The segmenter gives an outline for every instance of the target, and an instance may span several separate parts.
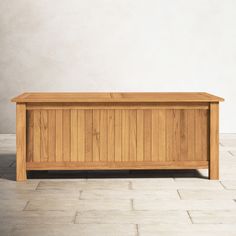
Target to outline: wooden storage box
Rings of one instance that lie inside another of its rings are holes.
[[[186,169],[209,168],[210,172],[210,179],[219,179],[219,102],[224,99],[205,93],[25,93],[11,100],[16,103],[16,117],[17,125],[16,129],[17,147],[17,180],[27,180],[26,170],[83,170],[148,169]]]

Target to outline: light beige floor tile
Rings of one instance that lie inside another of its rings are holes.
[[[122,190],[129,189],[129,181],[125,180],[119,180],[113,181],[112,179],[110,180],[105,180],[107,181],[99,180],[88,180],[86,183],[86,185],[79,187],[80,189],[85,190],[94,190],[99,189],[103,190],[107,189],[116,190]]]
[[[154,184],[173,184],[174,182],[174,178],[170,177],[172,178],[130,178],[129,180],[133,183],[147,183],[148,185],[151,184],[151,185]]]
[[[38,224],[68,224],[73,223],[75,215],[75,212],[53,211],[20,211],[22,212],[14,211],[6,211],[5,213],[0,215],[0,225],[9,224],[9,223],[13,225],[22,224],[27,224],[31,225]]]
[[[227,189],[230,190],[236,190],[236,180],[229,180],[227,181],[226,179],[225,181],[221,181],[222,185]]]
[[[14,163],[14,159],[13,159],[6,157],[2,157],[1,153],[0,156],[0,164],[1,168],[4,168],[9,167]]]
[[[125,178],[113,178],[114,173],[101,175],[107,178],[101,178],[100,173],[89,173],[89,179],[51,179],[49,174],[49,180],[31,179],[24,183],[15,183],[15,135],[0,135],[0,235],[9,236],[13,225],[18,224],[12,236],[29,235],[51,235],[63,236],[72,235],[107,235],[137,235],[137,227],[133,224],[138,224],[139,236],[148,235],[189,235],[193,236],[198,235],[225,235],[229,236],[236,235],[236,215],[235,210],[236,202],[232,199],[236,199],[236,134],[222,134],[221,138],[220,153],[220,179],[222,183],[208,180],[208,170],[202,168],[196,172],[175,172],[159,175],[159,178],[145,178],[151,176],[146,174],[140,175],[126,171]],[[195,224],[191,224],[186,209],[190,212]],[[76,223],[88,222],[88,224],[73,224],[77,212]],[[41,182],[37,190],[35,189],[40,180]],[[180,196],[185,200],[181,200],[176,189],[178,189]],[[136,174],[140,178],[133,178]],[[132,206],[137,210],[130,210]],[[20,211],[26,207],[26,211]],[[90,224],[95,222],[99,224]],[[109,224],[100,224],[104,222]],[[185,224],[184,228],[181,223]]]
[[[78,190],[78,186],[81,184],[83,184],[87,181],[83,179],[82,180],[74,181],[62,180],[64,181],[52,181],[48,180],[46,181],[40,181],[38,185],[37,190],[60,190],[64,191],[71,190]]]
[[[229,153],[233,156],[234,160],[236,157],[236,150],[234,149],[230,150],[229,149]]]
[[[220,172],[220,179],[221,181],[228,180],[236,180],[236,174],[231,172],[232,173],[227,172],[223,172],[223,174],[221,170]]]
[[[149,190],[168,189],[223,189],[223,186],[218,182],[220,181],[209,181],[211,180],[203,181],[196,181],[198,180],[191,181],[177,180],[179,181],[175,181],[168,183],[163,182],[158,183],[158,182],[151,184],[149,184],[147,180],[146,184],[145,182],[137,182],[139,181],[132,182],[132,185],[133,189],[144,190]]]
[[[235,236],[235,232],[227,232],[229,231],[219,232],[214,230],[211,232],[204,232],[200,230],[199,231],[191,232],[191,236],[200,236],[198,235],[205,236],[222,236],[222,232],[224,235],[231,236]],[[181,231],[180,232],[174,231],[167,231],[165,232],[155,231],[156,235],[161,236],[189,236],[190,234],[189,232]],[[143,232],[138,235],[143,236],[153,236],[154,234],[153,230],[152,232],[140,231]]]
[[[96,210],[130,210],[132,209],[131,202],[130,200],[81,200],[59,200],[56,199],[52,200],[46,200],[48,201],[40,200],[30,200],[25,208],[26,211],[75,211]]]
[[[138,229],[139,233],[140,236],[160,236],[158,235],[165,236],[186,236],[184,235],[191,236],[200,236],[198,235],[205,236],[227,236],[235,236],[236,232],[235,225],[233,224],[193,224],[185,225],[184,227],[181,225],[175,224],[171,225],[167,224],[156,224],[148,225],[140,224],[142,225],[138,225]]]
[[[33,181],[29,180],[24,182],[20,182],[5,180],[6,181],[2,180],[4,181],[0,181],[0,189],[16,190],[20,189],[29,190],[35,190],[38,185],[39,181]]]
[[[77,213],[75,223],[103,224],[114,224],[118,223],[125,224],[154,224],[161,223],[174,224],[172,223],[181,224],[190,224],[191,222],[189,217],[186,211],[82,211]]]
[[[133,200],[133,205],[135,210],[197,210],[222,209],[226,210],[235,209],[236,211],[236,203],[232,200],[170,200],[172,201],[166,200],[151,200],[147,201],[139,200]]]
[[[4,214],[4,212],[9,211],[22,211],[25,207],[28,201],[26,200],[20,200],[16,199],[12,200],[8,199],[6,200],[0,200],[0,214]]]
[[[205,200],[222,199],[235,199],[236,197],[236,191],[234,190],[179,190],[179,192],[181,199],[190,200],[190,199],[194,200]]]
[[[12,200],[16,199],[25,200],[36,200],[55,199],[65,199],[70,200],[68,199],[74,200],[72,199],[76,200],[79,199],[80,193],[79,191],[67,191],[49,190],[45,191],[37,190],[33,190],[17,189],[13,190],[15,189],[7,190],[9,189],[5,190],[0,190],[0,201],[3,200],[8,200],[8,199]]]
[[[236,139],[236,133],[220,133],[220,140],[229,139]]]
[[[8,224],[0,225],[0,235],[3,236],[12,236],[13,224],[12,226],[9,222]]]
[[[232,147],[236,147],[236,139],[234,138],[232,139],[223,139],[220,141],[223,146]]]
[[[207,211],[189,211],[189,214],[193,223],[200,224],[236,224],[236,210],[209,210]]]
[[[141,199],[145,200],[156,199],[179,199],[179,196],[176,190],[161,190],[157,191],[139,190],[124,190],[120,191],[108,190],[101,190],[103,191],[97,190],[91,190],[89,191],[83,191],[81,195],[80,199]]]
[[[33,226],[25,225],[17,225],[14,230],[12,236],[68,236],[137,236],[136,226],[131,224],[72,224],[70,225],[31,225]]]
[[[65,191],[73,189],[77,191],[81,190],[100,189],[128,189],[129,187],[129,181],[115,181],[109,180],[111,181],[95,180],[91,181],[93,180],[88,181],[84,180],[81,180],[77,182],[75,181],[60,181],[55,182],[47,181],[41,181],[38,186],[37,189],[40,190],[48,190],[52,189]]]

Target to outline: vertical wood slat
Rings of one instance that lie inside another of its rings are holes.
[[[73,109],[71,111],[71,142],[70,141],[71,145],[71,160],[72,162],[77,161],[78,151],[78,143],[77,145],[78,139],[78,121],[77,110]]]
[[[41,161],[43,162],[47,162],[48,160],[49,155],[48,154],[48,111],[46,110],[41,110],[41,124],[40,128],[41,132]]]
[[[209,147],[208,138],[209,134],[208,125],[208,110],[200,110],[148,109],[141,109],[105,110],[95,109],[84,110],[80,109],[56,110],[44,110],[27,111],[27,137],[33,140],[27,147],[27,157],[33,157],[34,162],[75,161],[101,161],[105,162],[124,161],[175,161],[208,160],[209,152]],[[32,160],[26,159],[30,162]]]
[[[200,110],[196,110],[195,113],[195,139],[196,143],[195,150],[195,160],[201,160],[202,158],[202,149],[201,144],[202,146],[201,133],[201,114]]]
[[[122,111],[120,110],[115,110],[115,161],[121,161],[122,159],[122,140],[121,142],[122,138]]]
[[[195,152],[195,147],[196,143],[195,138],[195,110],[188,110],[187,113],[187,141],[188,145],[187,152],[186,160],[192,161],[190,160],[195,160],[196,153]]]
[[[158,160],[161,161],[165,161],[166,159],[166,111],[164,110],[159,110],[158,113],[158,141],[157,141],[159,145],[158,156]]]
[[[129,143],[129,112],[128,110],[122,110],[122,161],[129,161],[130,150]]]
[[[173,151],[172,156],[173,160],[178,161],[180,161],[181,156],[180,151],[180,142],[181,144],[180,135],[180,110],[174,110],[172,111],[173,117],[173,134],[172,139]]]
[[[93,110],[93,161],[99,161],[100,157],[100,111],[98,110]]]
[[[159,156],[159,148],[160,144],[159,139],[159,110],[153,110],[152,113],[152,144],[152,161],[159,161],[160,157]]]
[[[16,157],[16,180],[19,181],[24,181],[27,179],[26,170],[26,105],[17,103],[16,108],[16,146],[17,150]]]
[[[27,131],[26,140],[27,140],[26,149],[27,152],[26,157],[27,162],[33,162],[34,143],[34,112],[32,111],[27,111],[27,116],[26,133]]]
[[[147,161],[151,161],[152,157],[152,110],[144,110],[144,143],[144,160]]]
[[[108,151],[107,146],[108,142],[107,138],[108,128],[108,122],[107,110],[100,110],[100,160],[103,161],[107,161],[108,159]]]
[[[63,161],[70,161],[70,146],[71,139],[70,141],[71,135],[71,128],[70,130],[71,124],[71,117],[70,110],[63,110],[63,118],[62,125],[63,129],[62,131],[63,137],[62,142],[63,140],[62,147]]]
[[[115,115],[114,110],[108,110],[108,126],[107,137],[108,141],[107,145],[108,159],[109,162],[114,162],[115,158],[115,132]]]
[[[62,147],[63,145],[63,111],[61,110],[56,110],[56,162],[60,162],[63,161]]]
[[[135,110],[130,110],[129,115],[129,134],[130,132],[129,139],[129,143],[130,153],[129,160],[132,161],[136,161],[137,159],[137,111]]]
[[[207,160],[209,155],[208,148],[208,115],[207,111],[203,110],[196,110],[195,113],[195,138],[196,142],[195,147],[195,160]]]
[[[88,161],[92,161],[93,159],[93,111],[91,110],[86,110],[85,113],[85,160]]]
[[[173,124],[173,110],[166,110],[166,127],[165,125],[166,132],[166,161],[170,161],[173,160],[173,140],[174,132],[173,134],[174,129]]]
[[[137,161],[142,162],[144,159],[144,125],[143,127],[144,121],[143,114],[143,110],[139,109],[141,110],[137,110]]]
[[[219,178],[219,103],[211,103],[210,106],[210,155],[209,174],[209,178],[213,180],[218,180]]]
[[[48,113],[48,142],[49,162],[54,162],[56,159],[56,110],[49,110]]]
[[[202,146],[201,144],[202,152],[202,159],[200,160],[208,160],[209,158],[209,134],[208,129],[209,125],[208,112],[207,110],[201,110],[201,134]]]
[[[180,140],[181,138],[180,147],[181,159],[182,161],[186,160],[187,162],[188,150],[188,111],[186,110],[181,110],[180,113],[180,128],[181,126],[180,133]]]
[[[78,120],[78,152],[77,161],[82,162],[86,161],[85,160],[85,111],[83,110],[78,110],[77,112],[78,118],[77,116]]]
[[[33,148],[33,161],[36,162],[40,162],[41,158],[41,114],[40,110],[35,110],[34,113],[34,134],[33,143],[34,141]]]

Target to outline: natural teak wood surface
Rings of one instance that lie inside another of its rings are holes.
[[[224,99],[207,93],[25,93],[11,100],[17,103],[17,181],[26,180],[26,170],[65,170],[108,169],[186,169],[209,168],[209,178],[214,179],[219,179],[219,102]]]

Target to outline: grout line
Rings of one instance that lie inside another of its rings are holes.
[[[75,223],[77,215],[77,211],[76,210],[74,217],[72,221],[73,224],[76,224],[76,221]]]
[[[25,206],[22,211],[26,211],[26,207],[27,207],[30,201],[31,200],[28,200]]]
[[[219,181],[219,182],[223,188],[223,189],[227,190],[227,189],[221,181]]]
[[[231,151],[227,151],[230,155],[234,157],[234,155]]]
[[[81,198],[83,190],[79,190],[79,198],[77,199],[82,200],[84,199]]]
[[[139,236],[139,228],[138,224],[134,225],[136,226],[136,235]]]
[[[11,161],[13,162],[8,166],[11,167],[14,165],[15,161]]]
[[[179,191],[179,189],[176,190],[178,195],[180,199],[181,200],[182,200],[181,195]]]
[[[133,182],[129,181],[128,188],[129,190],[133,190],[132,183]]]
[[[35,189],[36,190],[38,190],[39,184],[42,182],[40,181],[39,181]]]
[[[131,203],[131,210],[134,210],[134,200],[132,199],[130,199]]]
[[[187,213],[189,217],[192,224],[194,224],[194,223],[190,214],[189,210],[187,210]]]

